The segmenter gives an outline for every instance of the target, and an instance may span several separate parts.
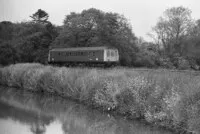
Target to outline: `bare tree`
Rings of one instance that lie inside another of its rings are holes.
[[[181,6],[179,7],[174,7],[170,8],[165,11],[163,16],[159,18],[159,20],[156,25],[156,26],[153,27],[153,32],[152,37],[156,38],[157,42],[162,47],[165,52],[165,53],[170,55],[176,52],[182,54],[184,47],[183,43],[189,34],[189,32],[192,26],[194,25],[193,20],[191,16],[191,11],[187,8]]]

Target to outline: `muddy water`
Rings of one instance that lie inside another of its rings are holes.
[[[158,128],[150,126],[138,121],[128,120],[120,116],[114,116],[107,113],[103,113],[96,110],[93,110],[84,106],[60,97],[56,97],[51,95],[43,95],[37,94],[15,89],[7,88],[0,87],[0,134],[171,134],[172,132]]]

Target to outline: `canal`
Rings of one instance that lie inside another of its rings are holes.
[[[54,96],[50,94],[40,94],[29,92],[23,90],[11,88],[0,87],[0,134],[171,134],[172,132],[156,127],[151,126],[141,122],[142,121],[128,120],[123,117],[100,112],[100,111],[89,108],[85,106],[58,96]]]

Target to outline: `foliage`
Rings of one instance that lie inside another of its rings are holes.
[[[8,21],[2,21],[0,24],[0,41],[5,40],[7,41],[12,39],[13,25],[14,24]]]
[[[2,42],[4,43],[0,43],[0,64],[2,65],[6,65],[14,63],[17,61],[18,57],[17,53],[15,49],[11,44],[10,42]]]
[[[41,9],[37,9],[39,10],[31,16],[30,16],[33,20],[34,21],[37,23],[42,23],[43,24],[48,22],[48,17],[49,17],[48,13]]]
[[[181,6],[179,7],[173,7],[166,10],[165,9],[164,16],[160,18],[156,25],[153,29],[156,34],[157,38],[157,40],[160,40],[160,45],[163,45],[164,51],[168,54],[173,54],[174,52],[178,52],[181,54],[182,54],[184,49],[183,42],[185,38],[189,35],[189,32],[193,25],[192,19],[191,16],[191,11],[188,9]]]
[[[63,29],[59,35],[56,39],[54,43],[54,47],[62,46],[63,47],[78,47],[99,46],[108,46],[118,48],[120,55],[120,60],[122,64],[127,64],[125,65],[132,64],[132,62],[134,62],[135,53],[137,50],[137,48],[134,41],[135,41],[136,37],[135,36],[132,32],[131,26],[130,25],[125,17],[116,13],[106,13],[96,9],[92,8],[91,9],[85,10],[84,10],[80,13],[75,13],[73,12],[69,15],[67,15],[64,21],[64,25]]]
[[[198,70],[200,65],[200,53],[199,48],[200,40],[200,20],[193,21],[190,9],[181,6],[179,7],[174,7],[167,9],[154,27],[151,35],[155,40],[155,42],[147,42],[141,37],[136,37],[129,22],[124,16],[117,13],[104,12],[95,8],[91,8],[78,13],[73,12],[65,17],[63,26],[55,26],[48,20],[49,14],[45,11],[39,8],[31,17],[33,21],[14,23],[7,21],[0,22],[0,65],[5,65],[22,62],[39,62],[45,64],[47,63],[48,52],[51,47],[76,47],[105,46],[117,48],[119,50],[120,60],[120,64],[128,66],[157,68],[158,67],[184,69],[193,69]]]
[[[200,29],[199,21],[194,22],[191,16],[191,10],[187,8],[181,6],[179,7],[173,7],[165,10],[164,14],[153,28],[153,32],[155,32],[150,35],[155,39],[155,44],[159,45],[160,62],[159,63],[161,67],[165,67],[170,68],[176,67],[178,69],[190,69],[190,68],[198,70],[199,68],[199,62],[198,64],[199,58],[199,50],[198,46],[199,42],[199,27]]]
[[[35,62],[46,63],[47,61],[48,52],[50,44],[51,44],[58,34],[58,28],[50,23],[51,22],[47,22],[46,24],[38,22],[24,22],[18,23],[4,22],[0,22],[0,52],[1,50],[0,57],[1,61],[0,64],[6,65],[9,64],[19,62]],[[43,16],[42,14],[40,17]],[[42,19],[39,20],[42,21]]]
[[[159,55],[159,50],[156,45],[155,45],[151,43],[144,42],[142,43],[138,46],[139,50],[139,51],[136,56],[135,65],[136,66],[141,67],[143,66],[152,68],[150,67],[156,67],[160,65],[159,63],[159,59],[160,53]]]

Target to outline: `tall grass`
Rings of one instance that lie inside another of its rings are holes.
[[[37,64],[18,64],[12,65],[0,69],[0,84],[2,85],[18,87],[27,90],[39,92],[47,92],[74,99],[91,106],[100,108],[105,111],[114,111],[129,117],[130,118],[142,118],[149,122],[176,129],[191,131],[200,132],[198,125],[200,125],[200,75],[197,75],[193,72],[178,72],[160,69],[158,70],[138,70],[121,68],[109,69],[99,69],[77,68],[54,67]]]

